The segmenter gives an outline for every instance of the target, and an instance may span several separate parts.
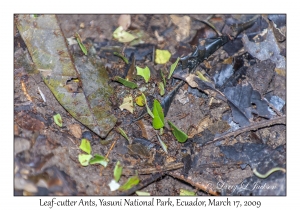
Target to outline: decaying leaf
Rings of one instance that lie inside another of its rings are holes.
[[[155,62],[158,64],[164,64],[168,62],[171,57],[171,53],[167,50],[162,50],[156,49],[155,53],[156,51]]]
[[[150,156],[150,154],[148,150],[144,145],[137,143],[136,144],[132,144],[127,146],[129,150],[129,153],[132,154],[136,154],[142,157],[149,158]]]
[[[253,56],[257,58],[262,61],[269,59],[276,64],[276,68],[282,69],[286,69],[286,62],[285,57],[283,57],[280,53],[280,49],[277,42],[272,29],[267,29],[261,34],[263,37],[263,34],[267,33],[265,41],[257,43],[249,41],[249,40],[246,34],[243,35],[242,40],[244,44],[245,49]]]
[[[173,135],[174,135],[179,142],[184,143],[188,138],[187,134],[186,134],[181,130],[175,126],[172,122],[168,121],[169,124],[172,130]]]
[[[44,122],[41,121],[31,114],[27,114],[26,112],[22,111],[15,115],[15,122],[22,128],[33,131],[38,131],[44,129],[45,125],[44,126]]]
[[[127,96],[129,97],[125,97],[123,100],[122,106],[121,104],[119,107],[121,110],[125,109],[132,113],[133,113],[133,100],[132,96]]]
[[[191,21],[190,17],[186,16],[181,17],[176,15],[170,15],[172,22],[178,27],[175,32],[176,32],[176,39],[178,42],[182,41],[187,38],[189,37],[190,30],[191,26]]]
[[[82,133],[82,132],[81,128],[79,124],[72,124],[68,125],[68,128],[74,137],[79,138],[81,137]]]
[[[82,138],[81,143],[79,147],[80,149],[89,154],[91,154],[92,148],[91,150],[91,146],[89,140],[85,139],[83,139]]]
[[[147,66],[144,68],[143,68],[136,66],[137,71],[137,75],[138,75],[142,76],[145,80],[145,81],[147,84],[150,78],[150,70]]]
[[[264,100],[262,98],[258,91],[254,90],[253,89],[251,85],[247,81],[243,81],[243,83],[238,85],[235,87],[229,87],[225,88],[224,93],[226,95],[227,99],[232,111],[233,119],[233,120],[241,126],[245,126],[250,124],[250,119],[252,119],[252,113],[254,113],[265,118],[270,118],[271,114],[268,110],[268,103]],[[253,108],[252,104],[255,104],[256,106],[257,107]]]
[[[130,42],[137,38],[137,37],[128,32],[125,31],[122,26],[119,26],[113,33],[113,38],[117,39],[120,42],[127,43],[125,42]]]
[[[60,127],[62,127],[62,119],[60,114],[57,114],[53,116],[53,117],[55,124],[59,126]]]
[[[19,31],[37,68],[40,69],[46,69],[49,71],[41,71],[42,78],[48,87],[60,103],[73,117],[103,138],[107,136],[108,132],[113,128],[116,122],[115,116],[110,113],[111,108],[111,104],[108,98],[113,93],[113,89],[108,84],[108,75],[104,66],[97,60],[92,57],[86,56],[78,58],[74,57],[76,68],[75,68],[62,32],[58,23],[55,15],[42,15],[35,18],[30,15],[19,15],[16,20],[16,24]],[[74,79],[79,79],[80,86],[70,92],[65,86]]]
[[[118,161],[115,166],[114,171],[114,179],[117,183],[118,182],[122,174],[122,170],[123,168],[120,162],[121,161]]]
[[[84,166],[88,166],[89,164],[89,162],[92,157],[92,155],[88,154],[79,154],[78,157],[78,159],[81,165]]]
[[[125,191],[130,189],[139,183],[140,180],[139,180],[138,176],[133,176],[129,178],[126,183],[119,188],[120,191]]]
[[[91,160],[90,158],[89,164],[100,164],[104,166],[105,167],[106,167],[109,161],[107,158],[101,155],[95,154],[93,158]]]

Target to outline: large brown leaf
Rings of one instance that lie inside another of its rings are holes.
[[[41,72],[43,80],[63,107],[76,119],[103,138],[107,135],[110,130],[114,127],[116,120],[115,116],[110,113],[111,105],[108,99],[113,92],[112,88],[108,84],[108,75],[103,65],[94,58],[84,56],[80,58],[74,57],[76,68],[73,63],[72,58],[68,50],[66,42],[58,23],[55,15],[42,15],[35,17],[32,15],[19,15],[16,19],[17,27],[27,47],[36,66]]]

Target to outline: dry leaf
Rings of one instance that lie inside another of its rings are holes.
[[[70,124],[72,125],[68,125],[68,127],[72,135],[77,138],[81,138],[82,132],[81,128],[79,124]]]
[[[176,34],[176,39],[178,42],[183,40],[189,37],[190,33],[191,26],[191,22],[190,17],[186,16],[180,17],[176,15],[170,15],[172,22],[179,27],[175,30]]]
[[[133,113],[133,100],[132,96],[127,96],[129,97],[125,97],[123,100],[123,104],[118,107],[123,111],[123,109],[125,109],[132,113]]]

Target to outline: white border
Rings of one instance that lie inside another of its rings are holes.
[[[18,13],[110,13],[161,13],[163,14],[184,13],[188,14],[193,13],[240,13],[255,13],[259,14],[266,13],[287,13],[287,66],[288,70],[287,75],[288,102],[287,115],[288,122],[287,145],[287,158],[288,162],[287,167],[287,197],[229,197],[230,200],[260,200],[264,204],[258,209],[270,209],[276,207],[296,206],[299,190],[297,189],[299,185],[297,179],[300,173],[296,154],[299,154],[298,138],[297,131],[299,127],[298,111],[300,106],[298,102],[299,92],[299,63],[299,40],[300,32],[298,29],[300,24],[297,6],[285,1],[259,1],[255,0],[249,1],[228,1],[224,0],[196,1],[164,1],[160,0],[142,1],[121,1],[117,0],[107,1],[61,1],[53,0],[49,1],[15,0],[16,1],[3,2],[1,6],[1,65],[0,89],[2,101],[1,108],[1,119],[0,123],[2,148],[1,149],[2,157],[1,172],[0,209],[11,209],[17,207],[33,210],[43,208],[39,206],[39,199],[53,199],[49,197],[14,197],[13,194],[13,14]],[[81,197],[56,197],[60,200],[70,199],[79,201]],[[119,197],[102,197],[107,200],[119,200]],[[95,200],[99,197],[83,197],[86,200],[91,199]],[[141,207],[130,207],[130,209],[141,209]],[[83,209],[79,207],[68,207],[74,209]],[[170,197],[174,202],[177,197]],[[204,197],[203,199],[208,199],[211,197]],[[215,198],[220,200],[226,198]]]

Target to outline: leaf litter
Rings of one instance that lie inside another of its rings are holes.
[[[160,101],[162,110],[161,111],[168,120],[174,122],[175,126],[179,130],[186,135],[192,127],[193,121],[197,126],[201,119],[210,114],[212,120],[211,124],[222,127],[224,123],[222,125],[220,118],[227,116],[223,120],[231,126],[232,119],[236,121],[236,114],[231,115],[234,111],[232,106],[230,100],[234,102],[239,116],[241,114],[246,116],[246,120],[251,123],[244,126],[246,129],[248,125],[252,125],[252,121],[268,121],[268,119],[272,120],[274,113],[271,115],[269,109],[269,105],[264,98],[264,94],[268,93],[268,99],[275,95],[274,92],[270,92],[270,88],[274,80],[271,74],[268,80],[269,82],[269,86],[266,85],[257,91],[257,87],[261,86],[263,80],[259,83],[255,83],[255,76],[250,73],[252,70],[255,63],[259,64],[265,62],[255,58],[244,57],[245,65],[239,63],[239,67],[234,63],[223,63],[232,68],[230,74],[222,75],[223,79],[216,79],[222,82],[218,85],[212,82],[213,75],[211,75],[210,68],[214,67],[215,63],[221,62],[223,58],[227,60],[226,55],[222,55],[223,50],[218,48],[228,41],[225,35],[222,37],[205,39],[206,38],[200,38],[197,48],[193,51],[189,47],[191,54],[180,55],[180,59],[174,69],[174,73],[173,78],[164,81],[165,92],[166,92],[164,97],[159,96],[158,84],[162,81],[161,77],[157,77],[162,72],[161,68],[166,74],[168,66],[172,63],[169,62],[163,66],[153,66],[154,56],[151,56],[151,51],[138,61],[146,62],[151,72],[151,82],[146,85],[146,81],[134,76],[134,72],[128,74],[127,70],[121,69],[126,65],[123,61],[119,62],[119,67],[116,68],[115,64],[107,65],[105,70],[108,71],[111,78],[116,78],[118,75],[122,80],[126,75],[130,77],[127,81],[131,82],[135,81],[137,87],[144,91],[145,102],[147,94],[148,103],[146,102],[148,110],[155,109],[153,105],[155,100]],[[227,177],[226,169],[227,165],[233,163],[223,163],[219,166],[217,166],[220,162],[218,153],[214,153],[213,145],[208,142],[200,144],[201,141],[197,141],[194,139],[188,139],[181,143],[180,142],[180,147],[176,146],[178,142],[173,140],[177,137],[173,137],[167,129],[161,130],[159,131],[161,135],[159,140],[165,144],[154,142],[158,139],[152,139],[150,135],[143,133],[148,139],[141,139],[141,132],[137,127],[137,121],[131,121],[138,114],[144,122],[148,121],[149,126],[153,128],[149,123],[154,120],[146,115],[140,115],[142,109],[146,110],[146,108],[136,106],[137,110],[133,110],[133,114],[126,112],[120,112],[120,109],[116,109],[117,107],[112,97],[123,99],[127,96],[132,95],[134,99],[139,94],[137,89],[129,89],[118,83],[107,80],[110,86],[112,86],[116,94],[110,92],[107,96],[106,100],[111,106],[107,113],[114,114],[116,118],[120,118],[124,121],[117,122],[118,127],[121,124],[128,136],[128,137],[133,139],[132,144],[128,145],[128,142],[121,139],[117,141],[114,137],[115,130],[107,130],[108,136],[112,139],[112,143],[109,147],[105,146],[99,150],[98,145],[91,141],[93,150],[107,155],[114,163],[117,157],[121,154],[125,155],[128,151],[130,155],[122,156],[122,165],[124,161],[124,173],[127,174],[128,168],[128,163],[135,165],[138,170],[142,169],[147,172],[147,164],[158,164],[158,168],[172,161],[182,161],[184,169],[176,170],[169,174],[197,187],[199,189],[204,189],[200,183],[205,183],[209,180],[209,177],[213,177],[221,171],[222,179]],[[85,87],[89,86],[88,79],[85,83],[82,78],[86,74],[82,71],[79,76],[77,74],[67,79],[65,87],[66,91],[76,95],[83,93],[88,94],[90,93]],[[208,128],[201,131],[201,128],[197,129],[198,133],[194,134],[194,137],[201,138],[206,138],[207,134],[205,132],[211,136],[210,141],[214,141],[220,134],[222,137],[222,132],[226,131],[224,125],[224,129],[215,128],[211,125]],[[246,95],[251,96],[250,106],[240,103],[225,94],[229,92],[238,93],[242,90],[238,85],[247,84],[245,90]],[[95,64],[99,67],[96,60],[94,59],[82,57],[82,52],[77,53],[75,57],[76,68],[80,67],[80,62],[85,62]],[[173,99],[178,92],[185,92],[189,99],[187,103],[183,104],[177,104]],[[134,192],[142,186],[146,186],[147,180],[146,176],[142,175],[142,182],[138,185],[132,185],[131,188],[126,188],[124,194]],[[252,75],[253,81],[249,81],[249,85],[245,82],[241,83],[245,78],[236,79],[236,72],[240,71],[242,68],[250,79]],[[200,178],[191,174],[195,172],[193,163],[199,162],[200,171],[196,174],[203,173]],[[156,29],[159,35],[164,38],[160,45],[161,47],[164,42],[168,43],[168,39],[164,39],[167,35],[159,29]],[[128,31],[135,27],[139,18],[132,16],[130,27]],[[197,89],[199,94],[197,96],[190,92],[186,92],[187,88],[191,89],[191,84]],[[213,195],[225,192],[220,192],[216,189],[212,187],[208,192]],[[235,142],[246,141],[238,137],[234,139],[229,143],[235,146]],[[107,171],[112,169],[111,163],[108,162],[107,168],[100,173],[107,174]],[[135,64],[131,59],[130,67],[134,66],[134,70],[136,65],[145,66],[144,62]],[[184,113],[175,114],[174,107],[178,109],[182,109]],[[171,156],[175,157],[175,151],[183,158],[176,159],[169,157]],[[168,154],[163,154],[162,150],[158,150],[165,147],[168,148]],[[114,72],[120,71],[120,74],[115,75],[111,74],[111,69],[115,68]],[[108,179],[104,182],[109,183],[114,173],[110,173]],[[214,53],[217,49],[220,52],[219,57],[220,61],[218,59]],[[158,175],[154,174],[152,175],[149,180],[157,179]],[[210,169],[212,162],[216,163],[212,173]],[[223,145],[225,141],[215,142],[215,145]],[[91,170],[92,165],[87,167],[81,167],[85,170]],[[266,172],[261,167],[257,168],[262,174]],[[212,156],[206,155],[204,151],[208,151],[212,152]],[[255,67],[263,72],[263,65]],[[199,110],[201,110],[203,116],[197,118]],[[172,49],[167,47],[161,48],[159,49],[169,49],[173,56],[173,53]],[[97,100],[103,107],[107,107],[102,101]],[[122,177],[119,182],[124,184],[126,180]],[[200,76],[202,79],[195,75],[195,72],[201,72]],[[171,60],[174,62],[178,57],[176,54]],[[43,75],[49,74],[49,71],[41,71]],[[67,117],[66,122],[66,127],[69,127],[69,120]],[[98,177],[102,180],[106,179],[105,175]],[[127,128],[127,122],[134,122]],[[93,52],[93,47],[89,49],[89,54]],[[186,80],[190,75],[192,79],[188,82]],[[96,154],[93,156],[99,159],[100,155]],[[115,184],[114,190],[118,188],[118,183]],[[214,24],[217,21],[206,21]],[[94,189],[97,188],[97,185],[92,184]],[[110,29],[111,34],[107,34],[111,36],[114,32]],[[88,70],[88,74],[92,75],[91,70]],[[144,100],[140,100],[140,105],[142,105]],[[92,101],[92,107],[97,103]],[[200,64],[205,60],[206,65]],[[178,81],[175,77],[176,77],[184,81]],[[246,178],[246,176],[239,178],[242,180]],[[83,35],[80,31],[81,37],[87,37]],[[271,145],[272,139],[267,143]],[[84,181],[88,182],[89,178],[86,178]],[[51,69],[42,67],[43,70]],[[220,30],[219,25],[215,29]],[[125,57],[131,57],[124,53]],[[214,149],[218,152],[218,146]],[[231,176],[228,180],[234,180]],[[83,41],[85,45],[89,42]],[[107,157],[101,156],[104,160]],[[151,19],[150,23],[156,19]],[[170,27],[170,31],[175,30]],[[184,74],[179,74],[183,70]],[[187,113],[188,109],[192,113]],[[117,153],[114,151],[120,151],[121,153]],[[230,75],[233,69],[234,73]],[[135,58],[138,54],[134,54]],[[251,60],[251,64],[247,59]],[[107,60],[103,62],[111,62]],[[243,136],[247,134],[239,134]],[[199,155],[199,147],[201,152]],[[102,153],[104,149],[106,153]],[[208,172],[204,172],[206,168]],[[278,174],[277,170],[274,174]],[[91,177],[93,173],[89,173]],[[184,174],[183,178],[180,174]],[[235,76],[234,80],[230,81]],[[247,93],[252,91],[252,94]],[[212,183],[215,183],[212,178]],[[253,26],[258,22],[256,21]],[[189,85],[185,84],[186,81]],[[154,83],[152,88],[152,82]],[[183,190],[185,187],[181,187]],[[191,20],[194,21],[193,17]],[[196,102],[197,106],[194,105]],[[152,52],[154,52],[153,47]],[[106,58],[105,56],[101,58]],[[221,130],[217,132],[216,130]],[[150,170],[155,170],[154,168]]]

